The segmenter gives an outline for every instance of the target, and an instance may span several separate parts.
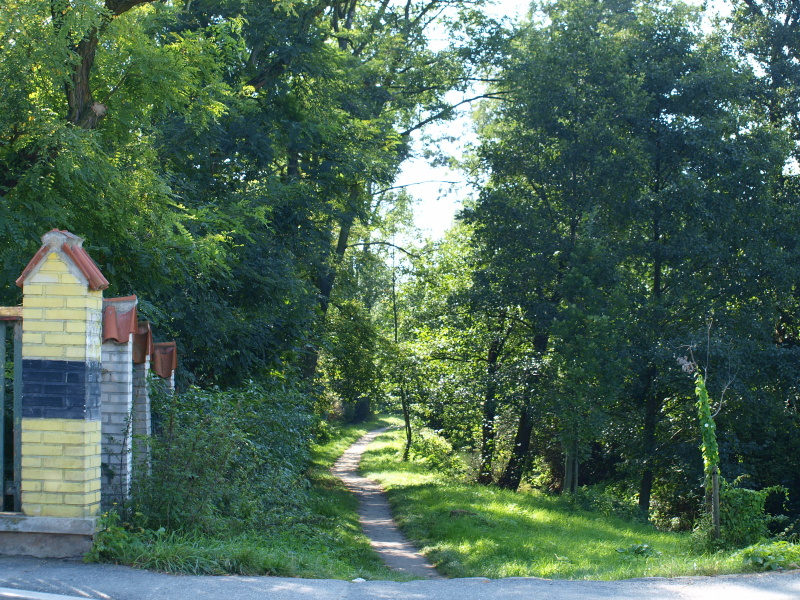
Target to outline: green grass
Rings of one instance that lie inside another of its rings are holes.
[[[708,575],[778,568],[795,568],[800,559],[800,548],[785,542],[761,545],[737,554],[698,555],[692,552],[688,535],[660,532],[652,527],[577,509],[563,499],[536,493],[516,494],[499,489],[456,483],[424,469],[419,463],[402,463],[399,459],[403,443],[403,431],[392,431],[377,439],[363,458],[362,473],[384,484],[398,522],[444,576],[500,578],[514,576],[606,580],[653,576]],[[268,531],[214,537],[195,533],[133,532],[116,522],[96,538],[93,559],[176,573],[266,575],[314,578],[388,580],[404,581],[410,578],[387,569],[364,537],[357,516],[357,501],[328,470],[347,447],[365,433],[385,425],[400,425],[398,418],[376,418],[367,423],[335,430],[330,440],[312,448],[307,516]]]
[[[692,553],[689,534],[658,531],[652,526],[576,509],[560,498],[534,492],[516,493],[489,487],[456,483],[424,469],[419,463],[402,463],[399,458],[402,447],[402,431],[382,435],[370,446],[362,461],[361,474],[381,482],[386,489],[397,522],[442,574],[449,577],[490,577],[536,576],[546,578],[611,580],[653,576],[712,575],[746,571],[742,558],[728,552],[709,555]],[[643,543],[653,550],[650,557],[635,552]]]
[[[106,524],[111,526],[96,536],[94,550],[87,556],[88,560],[123,564],[171,573],[267,575],[312,578],[387,580],[405,581],[410,577],[389,570],[373,550],[361,529],[357,513],[357,500],[328,470],[347,447],[365,433],[396,421],[374,418],[369,422],[336,430],[329,442],[312,447],[312,462],[308,472],[310,484],[307,516],[291,522],[285,522],[274,530],[219,536],[212,536],[195,533],[138,531],[133,533],[112,517]]]

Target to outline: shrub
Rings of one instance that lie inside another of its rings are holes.
[[[193,388],[179,395],[156,394],[153,403],[154,421],[157,425],[154,435],[148,442],[151,451],[149,468],[139,468],[133,483],[133,502],[125,514],[128,518],[151,529],[163,527],[169,530],[231,531],[270,526],[297,515],[302,506],[306,485],[303,474],[308,463],[308,449],[312,420],[306,398],[299,392],[276,385],[269,388],[250,382],[243,388],[225,391]]]
[[[719,548],[741,548],[761,541],[769,536],[769,525],[777,519],[765,512],[766,499],[772,493],[787,494],[787,490],[779,485],[759,490],[754,490],[738,487],[738,480],[731,485],[720,479],[720,539],[715,539],[712,519],[710,514],[703,514],[694,532],[695,541],[704,551]]]
[[[454,450],[450,442],[432,430],[423,427],[415,433],[412,440],[411,453],[412,457],[429,469],[454,477],[463,476],[467,470],[467,466]]]
[[[574,508],[590,511],[596,511],[608,516],[614,516],[629,521],[645,521],[644,517],[636,502],[630,498],[626,498],[612,489],[600,485],[579,487],[575,493],[563,496],[563,501]]]
[[[774,542],[754,545],[737,552],[737,556],[742,558],[744,565],[759,571],[766,571],[790,568],[800,568],[800,545],[795,544],[785,541]]]

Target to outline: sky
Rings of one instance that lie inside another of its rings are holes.
[[[407,191],[418,200],[415,210],[415,223],[425,236],[440,240],[446,230],[452,226],[455,215],[460,208],[463,200],[469,193],[469,188],[462,174],[442,166],[437,167],[431,166],[425,158],[419,156],[405,162],[395,185],[407,186]],[[442,133],[456,138],[456,142],[444,142],[439,148],[460,159],[464,144],[476,141],[472,128],[468,107],[461,112],[461,116],[442,125],[430,126],[423,133],[436,139]],[[516,21],[529,7],[529,2],[516,0],[500,0],[488,9],[487,13],[496,17],[506,16]],[[420,135],[415,138],[415,153],[421,155],[422,147]],[[457,101],[462,98],[453,98]]]
[[[407,191],[418,200],[415,210],[415,223],[424,235],[436,240],[441,238],[446,230],[452,226],[455,215],[461,207],[463,199],[469,196],[470,190],[462,174],[447,168],[431,166],[426,159],[422,157],[422,139],[418,136],[415,141],[415,149],[418,157],[406,161],[394,185],[406,186]],[[473,132],[468,111],[468,107],[455,120],[426,129],[425,134],[435,138],[441,133],[445,133],[456,138],[456,142],[445,142],[440,148],[455,157],[461,157],[464,144],[477,140]],[[493,16],[499,17],[506,16],[516,21],[528,9],[529,3],[524,0],[500,0],[486,11]],[[722,0],[710,0],[711,12],[728,12],[727,4]],[[702,0],[688,0],[701,5]]]

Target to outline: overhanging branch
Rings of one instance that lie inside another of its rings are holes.
[[[454,110],[460,106],[466,104],[482,99],[502,99],[502,95],[509,93],[510,92],[493,92],[491,93],[483,94],[466,99],[447,107],[425,119],[417,124],[400,133],[401,136],[406,136],[430,123],[435,121],[443,117],[448,113]]]
[[[420,256],[409,251],[400,246],[394,244],[389,242],[381,241],[376,241],[372,242],[359,242],[346,245],[349,248],[360,246],[364,247],[367,246],[378,245],[382,245],[389,246],[398,250],[413,258],[420,258]]]

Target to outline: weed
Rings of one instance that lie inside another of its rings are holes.
[[[644,558],[644,559],[661,557],[662,553],[655,550],[649,545],[644,543],[637,543],[625,548],[617,548],[617,552],[628,558]]]
[[[758,571],[768,571],[786,569],[790,568],[795,569],[800,568],[800,546],[786,541],[773,542],[754,545],[737,552],[736,556],[741,558],[745,566]]]

